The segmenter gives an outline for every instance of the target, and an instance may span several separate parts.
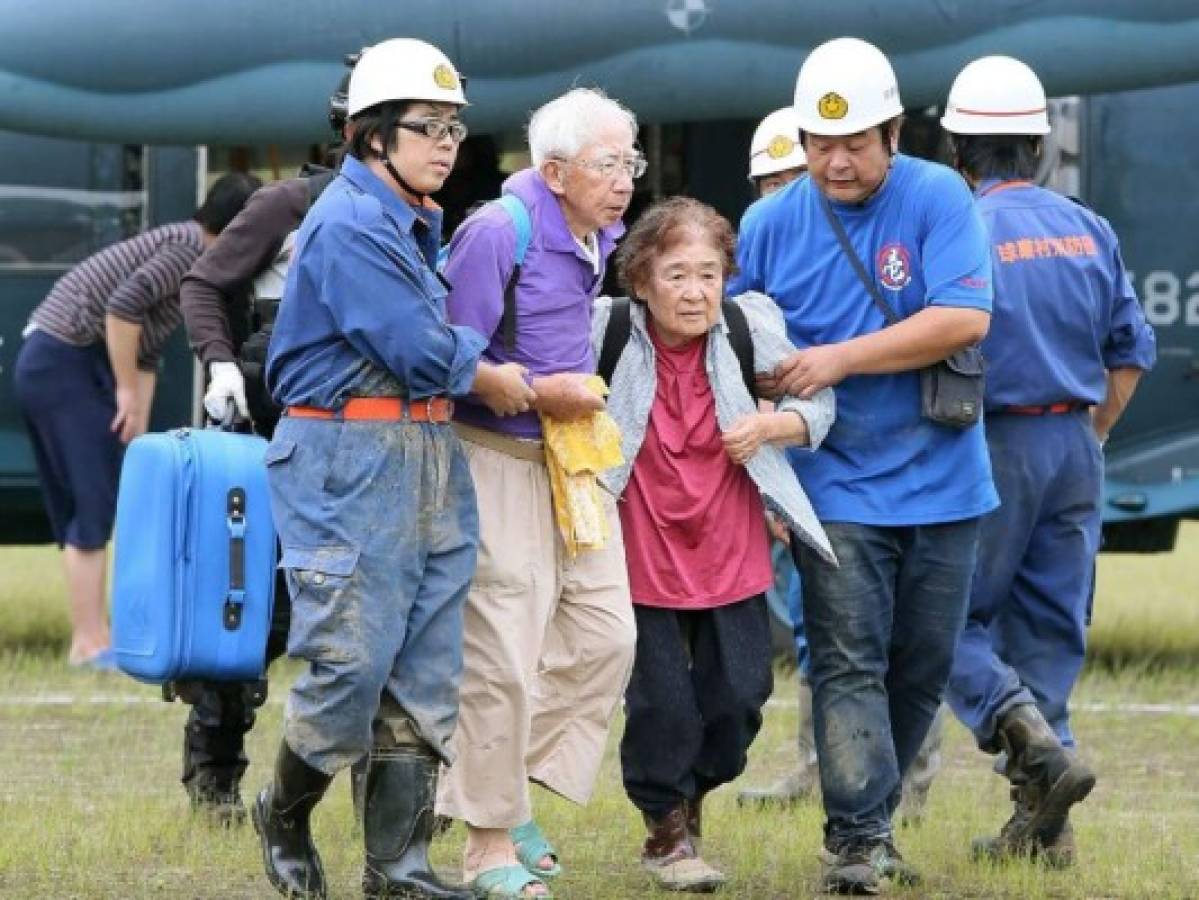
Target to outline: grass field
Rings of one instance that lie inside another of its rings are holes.
[[[274,896],[262,876],[253,831],[215,832],[190,816],[178,780],[183,707],[158,702],[156,690],[121,677],[73,673],[62,662],[67,636],[59,561],[49,548],[0,548],[0,898],[245,898]],[[981,867],[968,860],[969,837],[996,827],[1008,813],[1006,787],[956,723],[949,728],[943,773],[934,785],[926,824],[899,832],[900,849],[926,874],[925,883],[901,896],[951,898],[1199,898],[1199,535],[1199,525],[1184,530],[1179,551],[1166,557],[1102,557],[1092,640],[1095,658],[1076,694],[1076,732],[1102,780],[1075,817],[1081,861],[1073,872],[1051,872],[1028,866]],[[740,811],[729,787],[710,800],[705,855],[731,875],[724,898],[798,898],[812,896],[822,815],[814,804],[788,812]],[[643,829],[621,790],[615,754],[609,750],[595,801],[583,811],[539,793],[538,818],[563,852],[566,875],[556,883],[558,897],[602,900],[652,896],[635,863]],[[334,897],[356,897],[362,840],[353,827],[346,779],[340,776],[315,818]],[[768,711],[766,725],[752,751],[747,780],[767,780],[792,764],[795,716],[789,679]],[[252,765],[246,779],[247,796],[265,781],[280,731],[281,701],[295,668],[284,666],[274,675],[272,696],[248,742]],[[463,839],[457,828],[435,848],[438,863],[453,871]]]

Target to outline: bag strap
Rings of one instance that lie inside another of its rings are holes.
[[[827,197],[820,193],[820,204],[831,227],[844,253],[850,262],[859,279],[868,292],[874,304],[882,314],[888,325],[893,325],[900,321],[900,317],[886,301],[874,280],[869,277],[861,260],[850,241],[839,218],[831,207]]]
[[[514,254],[514,259],[517,266],[523,265],[532,236],[532,224],[527,208],[521,199],[513,194],[503,194],[496,202],[505,209],[514,224],[516,232],[516,244]]]
[[[617,363],[631,335],[631,300],[625,296],[612,300],[597,367],[597,372],[609,386]],[[739,362],[743,379],[751,397],[757,397],[754,367],[754,355],[752,338],[747,318],[743,309],[732,300],[723,300],[722,310],[729,333],[729,341]]]
[[[630,298],[620,297],[612,300],[597,367],[597,372],[610,387],[613,373],[620,356],[626,346],[631,334],[631,323]]]
[[[743,309],[734,301],[726,299],[722,303],[722,310],[729,333],[729,340],[739,362],[744,382],[751,398],[757,398],[754,363],[754,350],[748,320]]]
[[[515,350],[516,340],[516,288],[519,281],[523,264],[531,239],[532,226],[528,211],[523,202],[513,194],[503,194],[496,202],[505,210],[515,226],[516,238],[514,253],[514,268],[505,286],[503,311],[498,326],[505,350],[510,353]]]

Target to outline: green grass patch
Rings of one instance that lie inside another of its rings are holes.
[[[45,657],[0,655],[0,811],[0,896],[7,898],[262,898],[272,896],[262,874],[253,830],[217,831],[190,816],[178,778],[184,706],[158,702],[156,690],[117,676],[81,675]],[[1030,865],[978,866],[969,859],[969,838],[996,829],[1009,812],[1006,786],[956,722],[948,727],[943,770],[934,785],[924,826],[899,831],[899,846],[926,875],[925,884],[901,896],[949,898],[1193,898],[1199,895],[1199,719],[1182,711],[1151,712],[1139,705],[1195,699],[1195,694],[1166,696],[1186,683],[1163,673],[1134,677],[1097,672],[1086,675],[1079,687],[1076,727],[1081,746],[1100,774],[1099,786],[1075,814],[1081,864],[1072,872],[1051,872]],[[731,876],[724,898],[799,898],[813,895],[822,813],[814,803],[781,812],[738,809],[733,786],[718,790],[709,801],[705,855]],[[566,874],[557,884],[558,897],[603,900],[654,896],[636,862],[644,829],[622,791],[615,748],[618,720],[593,803],[581,809],[534,789],[538,819],[562,852]],[[360,897],[361,836],[352,821],[347,777],[339,776],[315,816],[315,828],[335,897]],[[743,783],[770,780],[794,763],[795,708],[772,704]],[[276,674],[274,692],[248,742],[252,765],[243,784],[247,798],[265,783],[280,733],[281,699],[296,668],[288,665]],[[435,845],[435,862],[449,874],[456,874],[464,835],[457,827]],[[789,684],[780,684],[780,699],[790,697]]]
[[[190,816],[178,778],[185,707],[160,702],[158,690],[118,676],[76,672],[64,664],[68,630],[60,561],[53,547],[0,549],[0,898],[260,898],[273,896],[262,874],[253,830],[215,831]],[[1007,787],[957,723],[949,724],[943,770],[933,788],[926,823],[899,833],[900,847],[926,875],[925,884],[900,896],[946,898],[1196,898],[1199,886],[1199,718],[1185,708],[1199,698],[1199,525],[1187,525],[1174,555],[1101,557],[1089,665],[1077,691],[1075,725],[1081,748],[1101,775],[1096,790],[1075,816],[1081,863],[1073,872],[1051,872],[1032,866],[978,866],[968,858],[970,836],[993,831],[1008,815]],[[733,786],[716,792],[709,802],[705,856],[731,876],[723,897],[764,899],[810,897],[817,879],[821,810],[811,803],[786,812],[739,810]],[[556,886],[557,897],[602,900],[654,896],[636,862],[644,828],[622,791],[615,746],[618,721],[593,802],[583,810],[535,790],[538,819],[562,852],[566,873]],[[335,897],[360,897],[361,837],[352,821],[347,777],[339,777],[316,815],[315,826]],[[768,781],[794,765],[792,676],[780,673],[779,703],[771,706],[742,783]],[[246,798],[266,782],[280,733],[281,701],[297,668],[285,664],[272,673],[272,695],[247,743],[252,763],[244,784]],[[464,835],[457,827],[435,845],[435,861],[455,874]]]

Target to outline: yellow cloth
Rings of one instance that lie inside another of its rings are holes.
[[[620,429],[605,410],[580,419],[568,422],[559,422],[546,415],[541,416],[547,469],[549,473],[555,517],[570,557],[575,557],[580,550],[599,549],[605,547],[609,532],[598,480],[600,472],[623,463]],[[585,384],[602,398],[609,392],[601,376],[590,376]]]

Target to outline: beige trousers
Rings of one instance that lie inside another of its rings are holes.
[[[554,521],[548,475],[544,462],[518,458],[496,449],[509,439],[495,438],[483,446],[463,436],[478,499],[481,538],[476,575],[466,602],[464,626],[464,666],[458,726],[453,741],[457,761],[440,779],[436,811],[481,828],[511,828],[532,818],[528,785],[532,780],[576,803],[585,803],[592,793],[612,718],[629,679],[635,646],[635,631],[620,527],[614,501],[608,505],[611,538],[605,550],[583,552],[569,561]]]

